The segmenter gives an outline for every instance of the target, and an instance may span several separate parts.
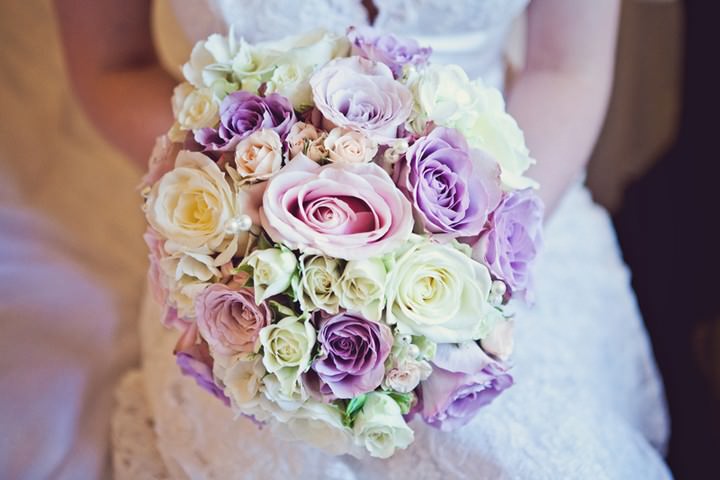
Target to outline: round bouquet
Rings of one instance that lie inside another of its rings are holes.
[[[307,441],[334,454],[370,455],[385,458],[413,443],[413,432],[408,423],[415,417],[442,431],[460,427],[514,382],[508,372],[513,330],[507,303],[529,297],[530,267],[540,243],[542,207],[525,172],[532,162],[517,123],[507,114],[501,92],[470,79],[459,66],[430,64],[431,51],[411,40],[350,28],[344,37],[321,30],[271,43],[252,44],[216,34],[196,44],[172,99],[175,122],[168,134],[158,139],[143,186],[144,209],[149,225],[146,237],[150,250],[150,281],[157,301],[165,306],[164,323],[182,330],[174,353],[179,368],[240,415],[277,430],[279,437]]]

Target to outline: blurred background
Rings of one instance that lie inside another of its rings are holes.
[[[718,188],[710,183],[718,169],[714,137],[717,121],[707,121],[716,110],[717,71],[707,47],[717,45],[718,18],[712,1],[625,0],[623,6],[615,86],[607,121],[588,170],[587,182],[596,200],[612,213],[625,258],[633,272],[638,301],[653,342],[657,360],[665,382],[672,421],[672,435],[667,459],[677,478],[720,478],[717,456],[720,451],[720,284],[715,277],[720,265],[717,199],[712,195]],[[23,239],[28,228],[50,229],[42,237],[62,247],[64,255],[118,295],[106,300],[117,307],[120,317],[134,318],[144,283],[146,251],[141,238],[144,226],[139,209],[133,218],[120,218],[128,202],[140,204],[135,188],[141,173],[96,134],[75,102],[69,90],[49,0],[4,1],[0,3],[0,213],[3,227]],[[117,329],[105,333],[107,342],[126,342],[129,354],[119,364],[128,367],[134,360],[137,347],[132,322],[117,320]],[[63,181],[69,174],[86,178],[87,191],[66,191]],[[54,224],[26,222],[12,222],[19,215],[51,218]],[[8,348],[14,332],[3,332],[0,348]],[[100,201],[107,206],[101,214],[86,205]],[[45,162],[25,161],[40,156]],[[107,169],[108,162],[114,162],[118,168]]]

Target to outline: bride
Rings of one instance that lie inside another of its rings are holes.
[[[116,472],[119,478],[316,478],[669,478],[661,456],[668,434],[662,387],[607,214],[593,203],[581,183],[584,168],[601,126],[611,86],[619,1],[535,0],[426,0],[211,0],[155,2],[156,23],[145,0],[107,0],[100,2],[56,0],[70,70],[78,95],[96,126],[134,159],[144,163],[154,139],[172,123],[168,101],[188,45],[207,34],[234,26],[234,31],[254,43],[318,27],[342,32],[349,25],[371,24],[381,30],[412,37],[434,48],[433,62],[454,63],[504,90],[510,113],[519,121],[537,164],[529,174],[542,184],[540,192],[549,211],[545,249],[536,267],[537,291],[536,306],[518,314],[514,373],[516,385],[462,429],[448,434],[415,423],[416,444],[387,461],[328,456],[306,445],[286,444],[245,420],[233,420],[230,411],[177,372],[171,353],[177,335],[160,327],[160,307],[147,298],[142,315],[143,368],[125,379],[119,391],[121,408],[115,418]],[[523,64],[512,70],[506,60],[507,45],[512,24],[521,15],[526,21]],[[154,431],[144,424],[143,409],[154,421]]]

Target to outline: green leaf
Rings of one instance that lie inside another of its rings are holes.
[[[367,394],[362,394],[355,397],[349,401],[346,407],[345,413],[343,417],[343,422],[348,426],[352,426],[356,416],[361,410],[365,403],[367,399]]]
[[[399,406],[403,415],[405,415],[409,412],[413,402],[415,394],[411,393],[389,392],[388,394]]]

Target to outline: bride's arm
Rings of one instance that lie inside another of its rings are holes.
[[[169,98],[175,83],[159,64],[154,50],[150,25],[150,10],[152,2],[145,0],[54,0],[71,80],[77,96],[94,124],[109,140],[139,163],[144,164],[157,135],[168,129],[172,122]]]
[[[612,80],[620,0],[533,0],[528,11],[528,34],[526,67],[519,74],[509,93],[508,108],[525,132],[527,142],[533,156],[538,161],[528,174],[541,183],[540,193],[550,212],[554,209],[564,192],[578,176],[589,158],[602,126],[607,106]]]

